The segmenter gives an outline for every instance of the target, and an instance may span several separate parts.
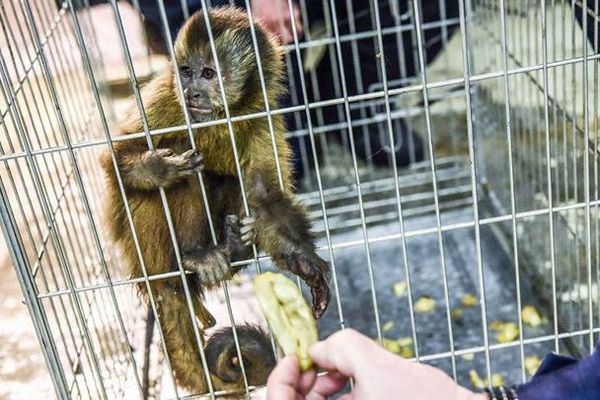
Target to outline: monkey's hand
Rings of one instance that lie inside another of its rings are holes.
[[[313,301],[313,313],[316,318],[320,318],[328,306],[330,299],[330,290],[327,281],[327,271],[330,269],[328,263],[320,257],[311,249],[306,249],[298,248],[286,253],[282,253],[272,256],[275,263],[301,277],[306,283],[310,287]]]
[[[202,155],[197,151],[191,149],[181,154],[175,154],[171,149],[159,149],[154,152],[161,159],[163,168],[158,175],[160,183],[164,186],[168,186],[202,169]]]
[[[310,231],[310,222],[305,211],[296,203],[290,195],[282,192],[274,181],[269,181],[270,173],[258,170],[247,178],[252,189],[249,197],[250,205],[256,216],[256,223],[257,241],[262,249],[271,255],[275,263],[279,268],[290,271],[301,277],[311,289],[313,300],[313,312],[316,318],[320,318],[327,307],[330,299],[330,291],[327,281],[329,269],[329,264],[316,254],[315,238]]]
[[[136,175],[139,180],[147,180],[150,186],[159,187],[168,187],[176,183],[182,179],[202,169],[202,155],[195,150],[189,150],[181,154],[176,154],[171,149],[163,148],[152,151],[148,151],[142,155],[141,163],[144,168],[133,169],[129,172]]]
[[[199,248],[189,251],[184,252],[182,258],[183,267],[186,269],[195,273],[201,287],[211,288],[217,286],[223,281],[230,279],[234,272],[230,266],[229,253],[225,248],[212,246],[207,248]]]
[[[246,258],[250,255],[250,247],[255,244],[256,234],[254,227],[255,219],[252,217],[245,217],[241,219],[236,215],[230,214],[225,217],[224,236],[225,244],[231,255],[231,260],[238,260]]]

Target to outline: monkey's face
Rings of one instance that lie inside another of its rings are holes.
[[[214,64],[205,60],[201,57],[197,56],[184,60],[179,66],[179,70],[184,96],[184,101],[193,122],[201,122],[213,119],[220,114],[221,108],[219,105],[220,89]]]
[[[260,95],[261,87],[251,28],[245,12],[232,8],[213,9],[208,16],[211,22],[211,30],[227,105],[232,115],[253,111],[260,105],[264,104]],[[225,106],[218,77],[216,64],[203,14],[198,12],[188,19],[180,31],[175,42],[175,55],[184,91],[184,99],[193,123],[223,118]],[[280,56],[271,37],[267,35],[260,25],[255,25],[256,40],[261,59],[267,92],[270,93],[271,85],[279,77],[278,72],[282,66]]]

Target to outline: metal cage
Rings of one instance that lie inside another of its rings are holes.
[[[404,355],[442,368],[461,384],[472,387],[476,375],[490,383],[498,372],[508,384],[518,384],[531,376],[529,361],[553,350],[580,356],[591,352],[600,332],[600,264],[598,152],[599,119],[599,1],[516,1],[506,0],[414,1],[371,0],[357,10],[353,1],[287,2],[298,5],[305,30],[301,36],[293,23],[293,42],[284,45],[290,94],[287,105],[255,115],[231,115],[229,119],[264,118],[273,113],[286,114],[289,140],[294,143],[299,174],[297,199],[305,205],[319,239],[319,251],[333,265],[331,306],[319,323],[320,337],[350,326],[386,344],[402,337]],[[134,279],[124,275],[119,258],[107,239],[100,212],[104,180],[98,168],[98,153],[109,145],[126,97],[138,97],[139,87],[168,59],[150,53],[140,41],[144,30],[134,15],[141,10],[139,1],[91,6],[88,1],[10,0],[0,3],[1,47],[0,224],[58,398],[139,398],[148,384],[155,398],[180,398],[188,395],[176,389],[158,339],[150,347],[151,363],[144,359],[146,310],[133,289],[134,283],[179,276],[180,272]],[[246,320],[261,321],[247,283],[258,270],[270,268],[268,256],[260,254],[239,264],[256,266],[210,298],[223,326]],[[538,324],[521,317],[525,306],[533,306],[541,316]],[[190,130],[188,125],[141,133],[139,137]],[[168,23],[167,1],[156,0],[162,28]],[[498,333],[498,322],[517,327],[506,341]],[[394,150],[407,145],[409,161],[400,166]],[[115,37],[107,38],[98,33],[100,25],[111,25]],[[324,18],[312,21],[314,3]],[[421,310],[419,301],[429,300],[433,308]],[[330,81],[329,93],[323,92],[322,79]],[[374,66],[371,78],[364,76],[369,63]],[[477,301],[469,305],[464,295],[473,295]],[[181,0],[184,17],[190,12]],[[169,38],[174,26],[163,30]],[[374,162],[383,153],[384,163]]]

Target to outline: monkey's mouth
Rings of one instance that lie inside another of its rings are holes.
[[[207,115],[212,113],[214,111],[210,108],[206,108],[194,106],[188,104],[187,106],[189,111],[193,114],[202,115]]]

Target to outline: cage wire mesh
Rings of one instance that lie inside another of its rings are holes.
[[[298,151],[298,200],[305,205],[319,240],[319,249],[334,267],[332,304],[318,324],[321,338],[343,327],[353,327],[408,357],[443,368],[461,384],[472,387],[478,375],[490,382],[498,372],[509,385],[529,378],[531,362],[552,350],[581,356],[590,353],[600,330],[598,259],[600,255],[598,160],[599,106],[598,1],[370,1],[359,7],[355,1],[298,1],[305,33],[284,46],[290,94],[289,104],[268,112],[286,114],[289,139]],[[137,32],[123,16],[125,4],[105,3],[100,22],[88,2],[8,1],[0,4],[1,60],[0,212],[3,232],[57,395],[61,398],[137,398],[148,385],[151,398],[178,398],[186,394],[176,390],[158,338],[151,346],[150,362],[145,358],[146,307],[138,298],[133,284],[149,279],[126,277],[120,258],[107,239],[100,211],[104,185],[97,158],[112,137],[125,99],[164,64],[164,59],[133,47]],[[240,280],[212,296],[221,326],[247,320],[261,321],[248,284],[256,270],[249,267]],[[123,73],[117,78],[101,47],[118,46],[122,58],[115,62]],[[109,44],[97,32],[97,24],[114,24],[118,42]],[[537,324],[521,316],[525,306],[533,306],[541,316]],[[262,256],[239,263],[270,268],[268,257]],[[166,15],[163,0],[157,1],[164,24]],[[233,118],[265,118],[263,114]],[[178,276],[178,272],[150,278]]]

